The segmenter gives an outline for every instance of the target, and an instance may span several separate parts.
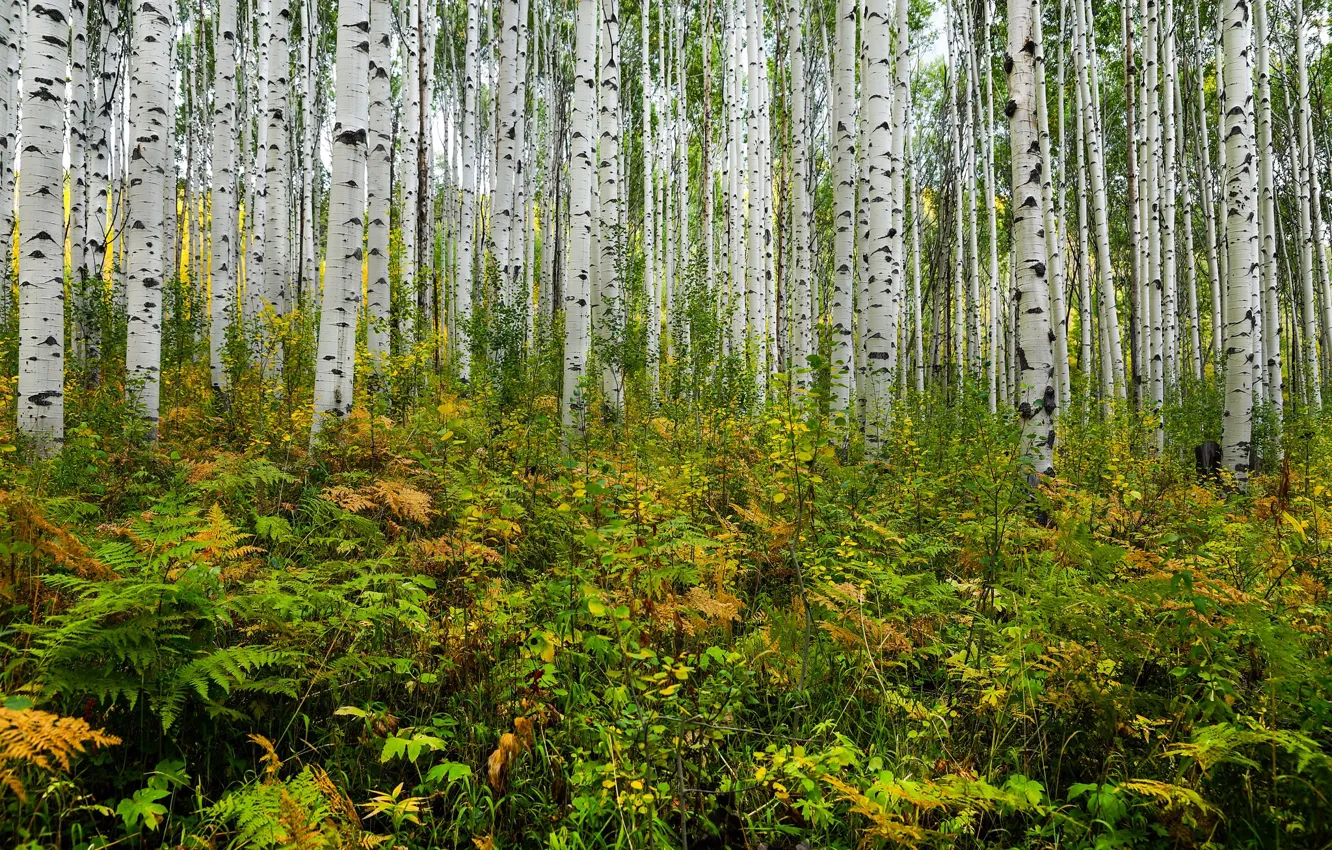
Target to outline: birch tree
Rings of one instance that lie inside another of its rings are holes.
[[[600,253],[597,279],[598,291],[598,312],[594,319],[597,338],[605,343],[606,361],[602,364],[601,387],[604,401],[610,411],[618,412],[622,404],[621,377],[614,353],[622,338],[623,310],[620,276],[620,247],[623,236],[620,193],[620,37],[618,0],[599,0],[601,10],[599,76],[599,135],[598,158]]]
[[[1255,144],[1253,71],[1250,12],[1247,0],[1225,0],[1223,7],[1224,93],[1227,106],[1223,128],[1226,150],[1226,222],[1228,262],[1226,317],[1225,397],[1223,418],[1222,463],[1234,473],[1237,485],[1246,486],[1249,473],[1253,407],[1252,369],[1254,365],[1252,295],[1258,271],[1258,217],[1257,176],[1254,167]]]
[[[892,252],[892,114],[893,110],[892,37],[893,21],[888,0],[871,0],[865,6],[864,37],[866,45],[865,77],[862,82],[866,125],[869,129],[864,157],[869,178],[867,187],[869,239],[862,250],[866,257],[867,279],[862,291],[868,295],[867,301],[859,307],[865,351],[865,425],[868,439],[878,440],[887,421],[890,398],[891,329],[892,275],[894,259]]]
[[[792,263],[791,310],[793,321],[791,370],[799,387],[809,386],[808,359],[813,349],[812,329],[811,278],[809,240],[807,137],[808,130],[806,112],[806,62],[803,37],[803,1],[791,0],[788,4],[788,42],[790,54],[791,126],[791,221]]]
[[[312,441],[328,417],[341,418],[352,410],[355,363],[355,333],[361,297],[362,243],[364,228],[364,178],[367,155],[369,83],[370,20],[368,0],[339,0],[336,45],[336,73],[337,85],[336,116],[332,136],[332,182],[330,187],[324,296],[322,300],[315,370],[314,415],[312,427]]]
[[[278,317],[287,311],[289,272],[289,215],[290,207],[288,121],[291,18],[289,0],[269,0],[270,10],[266,112],[267,129],[264,186],[266,214],[264,248],[264,295]],[[274,355],[281,357],[280,343]]]
[[[227,378],[223,356],[229,330],[237,319],[237,293],[236,288],[238,233],[234,139],[236,103],[236,12],[234,4],[222,3],[219,8],[217,37],[214,50],[215,84],[213,113],[211,227],[210,370],[212,385],[218,391],[227,390]]]
[[[593,210],[592,186],[594,146],[592,141],[597,79],[596,66],[597,0],[578,0],[575,42],[575,80],[571,126],[570,199],[569,204],[571,221],[567,271],[565,275],[564,310],[565,341],[562,398],[563,420],[566,429],[580,429],[585,425],[586,407],[582,384],[586,370],[589,340]]]
[[[1013,227],[1015,295],[1018,316],[1016,357],[1019,364],[1018,410],[1022,425],[1026,456],[1038,475],[1054,475],[1053,455],[1055,436],[1053,415],[1056,402],[1046,266],[1046,254],[1042,207],[1042,171],[1037,110],[1037,76],[1040,32],[1038,28],[1039,6],[1035,0],[1009,0],[1008,42],[1005,63],[1008,76],[1009,98],[1007,106],[1012,152]]]
[[[474,245],[476,226],[477,90],[478,74],[477,61],[479,30],[479,0],[467,0],[467,16],[465,41],[463,111],[462,116],[461,209],[458,245],[455,315],[454,326],[459,336],[454,345],[459,376],[465,383],[470,377],[471,343],[470,339],[474,285]]]
[[[34,0],[27,5],[27,48],[23,65],[22,148],[19,163],[24,175],[19,202],[19,358],[17,431],[30,440],[37,455],[51,455],[59,449],[64,439],[64,216],[62,163],[57,153],[63,146],[64,125],[61,93],[55,86],[63,79],[69,48],[70,3],[65,0]]]
[[[855,72],[856,8],[852,0],[838,0],[836,30],[836,67],[834,123],[836,158],[834,180],[834,277],[831,301],[831,357],[832,410],[836,413],[849,413],[852,382],[851,370],[854,361],[852,312],[856,262],[855,255],[855,207],[856,175],[854,126],[855,118]]]
[[[368,70],[369,77],[367,189],[368,207],[367,254],[367,349],[377,369],[389,353],[389,320],[390,298],[389,261],[392,145],[391,120],[391,36],[392,10],[388,0],[370,0],[370,48]]]
[[[168,156],[170,85],[173,28],[172,7],[163,0],[136,0],[133,10],[133,30],[130,80],[132,149],[128,162],[129,204],[130,217],[127,224],[128,270],[127,296],[128,314],[126,370],[130,397],[139,405],[155,439],[159,414],[163,277],[168,244],[164,206],[166,186],[175,177]]]

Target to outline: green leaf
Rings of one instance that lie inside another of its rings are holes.
[[[473,775],[472,770],[468,765],[454,762],[443,762],[432,767],[425,777],[426,783],[438,785],[442,781],[448,785],[461,779],[469,778]]]
[[[155,831],[168,809],[156,801],[171,794],[167,789],[150,787],[137,790],[132,797],[122,799],[117,806],[116,813],[122,818],[127,831],[132,831],[140,822],[151,831]]]

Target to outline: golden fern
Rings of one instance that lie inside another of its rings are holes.
[[[276,753],[274,744],[264,736],[256,734],[247,735],[251,742],[256,744],[264,751],[261,760],[265,764],[264,775],[264,784],[269,785],[275,782],[282,765],[282,760]]]
[[[63,567],[81,578],[105,579],[117,577],[100,562],[84,544],[67,529],[48,518],[39,505],[19,494],[0,490],[0,508],[9,518],[13,539],[31,545],[35,552],[45,555],[56,565]]]
[[[200,553],[205,563],[240,560],[263,552],[261,547],[241,543],[252,535],[241,531],[227,516],[219,503],[214,503],[210,508],[207,515],[207,525],[192,537],[192,542],[199,544],[202,548]]]
[[[429,495],[401,481],[387,480],[382,479],[375,482],[369,489],[373,490],[380,502],[401,519],[415,521],[423,524],[429,521],[431,514],[431,500]]]
[[[15,709],[0,707],[0,786],[9,788],[22,800],[26,800],[26,793],[17,772],[25,766],[36,767],[48,773],[69,770],[73,758],[91,747],[120,744],[119,738],[92,727],[84,720],[33,709]]]
[[[416,521],[423,524],[428,522],[432,514],[431,500],[429,495],[401,481],[388,479],[380,479],[369,485],[356,489],[344,486],[326,487],[322,494],[324,499],[354,513],[361,513],[377,508],[386,508],[399,519]]]

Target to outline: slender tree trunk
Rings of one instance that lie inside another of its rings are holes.
[[[133,18],[131,93],[132,148],[129,160],[129,218],[127,232],[129,277],[127,286],[128,316],[126,371],[130,396],[143,412],[155,439],[159,414],[163,280],[170,235],[166,230],[164,201],[172,179],[168,148],[170,88],[173,24],[171,7],[160,0],[136,0]]]
[[[101,7],[100,41],[102,54],[99,70],[99,90],[96,96],[92,124],[91,172],[89,182],[88,225],[86,233],[85,260],[88,276],[96,280],[90,285],[97,286],[96,300],[100,304],[107,283],[108,253],[114,236],[115,222],[111,214],[111,208],[116,199],[113,191],[111,147],[116,101],[123,91],[120,74],[122,47],[120,8],[119,2],[106,2]],[[90,323],[86,356],[90,362],[101,356],[102,328]],[[4,198],[0,198],[0,209],[7,209]],[[8,168],[8,154],[0,150]],[[0,74],[0,85],[5,77]]]
[[[1012,163],[1014,271],[1019,318],[1015,353],[1019,364],[1018,409],[1023,428],[1026,455],[1038,475],[1054,475],[1053,455],[1055,436],[1053,415],[1056,402],[1053,356],[1048,308],[1049,298],[1046,274],[1046,252],[1041,210],[1041,165],[1037,107],[1037,74],[1043,72],[1038,59],[1040,52],[1039,5],[1035,0],[1009,0],[1008,43],[1005,64],[1008,72],[1009,94],[1008,111],[1013,154]]]
[[[328,214],[328,242],[325,263],[325,277],[315,369],[314,418],[312,424],[312,441],[329,416],[341,418],[352,411],[355,370],[355,339],[358,313],[361,303],[362,248],[365,222],[364,179],[367,156],[369,93],[370,10],[368,0],[339,0],[336,48],[336,76],[338,93],[332,139],[332,170]]]
[[[748,59],[748,201],[746,278],[746,296],[749,325],[749,341],[753,348],[753,363],[760,399],[764,396],[768,369],[765,240],[767,229],[764,197],[768,190],[767,175],[763,169],[764,151],[761,141],[763,131],[762,120],[766,110],[763,100],[762,72],[761,67],[764,62],[762,17],[757,0],[746,0],[746,44]]]
[[[367,186],[368,214],[367,243],[367,350],[375,369],[382,368],[389,353],[390,288],[389,265],[392,137],[390,119],[392,106],[390,102],[392,9],[388,0],[370,0],[369,87]]]
[[[1216,206],[1214,202],[1212,188],[1212,169],[1210,159],[1210,139],[1208,127],[1203,66],[1200,58],[1196,75],[1197,81],[1199,129],[1194,141],[1200,154],[1200,169],[1199,178],[1204,220],[1211,309],[1212,338],[1210,347],[1213,363],[1220,367],[1223,362],[1222,353],[1223,343],[1220,262],[1220,237],[1216,220]],[[1198,46],[1198,55],[1202,57],[1202,44],[1199,33],[1197,5],[1194,6],[1194,39]]]
[[[65,0],[30,0],[27,13],[25,59],[23,63],[21,132],[25,154],[19,163],[24,175],[19,200],[19,359],[17,428],[39,456],[49,456],[60,449],[64,436],[64,244],[63,174],[60,156],[64,133],[60,91],[55,86],[63,79],[69,48],[70,3]]]
[[[211,221],[210,374],[213,388],[220,392],[229,389],[224,354],[228,334],[237,319],[237,288],[238,209],[237,205],[234,140],[236,101],[236,11],[234,4],[222,3],[219,8],[218,28],[214,51],[215,82],[213,115]]]
[[[1176,112],[1185,131],[1178,139],[1178,160],[1180,164],[1184,231],[1185,235],[1185,268],[1187,296],[1190,371],[1195,380],[1202,381],[1204,360],[1201,339],[1200,316],[1198,300],[1197,263],[1196,245],[1193,224],[1193,204],[1191,182],[1188,176],[1187,158],[1187,136],[1186,103],[1182,95],[1183,85],[1177,75],[1175,82],[1174,96],[1176,103]]]
[[[1077,61],[1078,88],[1087,108],[1087,126],[1086,145],[1096,242],[1096,261],[1099,274],[1103,302],[1102,314],[1108,325],[1107,331],[1111,344],[1110,354],[1117,398],[1125,399],[1123,355],[1118,324],[1117,302],[1110,258],[1111,257],[1099,105],[1095,97],[1096,83],[1095,63],[1088,62],[1087,57],[1090,51],[1091,39],[1087,31],[1087,2],[1078,0],[1074,38],[1078,41]]]
[[[1254,10],[1257,57],[1257,101],[1260,214],[1261,293],[1264,325],[1263,336],[1266,351],[1265,372],[1269,400],[1279,423],[1283,416],[1284,400],[1284,380],[1282,363],[1277,266],[1276,218],[1273,167],[1275,156],[1272,139],[1272,121],[1268,43],[1267,0],[1255,0]],[[1196,299],[1193,289],[1192,270],[1192,254],[1190,250],[1190,312],[1195,335],[1197,322]],[[1185,203],[1187,208],[1188,197],[1186,188]],[[1190,249],[1193,244],[1189,233]]]
[[[1258,217],[1257,176],[1252,166],[1254,155],[1253,71],[1250,14],[1247,0],[1224,0],[1223,48],[1225,57],[1224,91],[1227,108],[1223,134],[1226,144],[1227,249],[1229,255],[1226,308],[1226,372],[1222,446],[1223,464],[1233,472],[1238,486],[1246,486],[1249,472],[1253,405],[1252,395],[1253,343],[1252,293],[1258,273]]]
[[[600,91],[598,112],[600,137],[598,166],[600,231],[598,284],[599,290],[598,311],[593,320],[597,337],[605,343],[605,351],[610,355],[617,352],[622,340],[623,308],[620,280],[620,249],[624,237],[621,223],[620,180],[620,40],[618,0],[599,0],[601,7],[601,53],[599,63]],[[617,357],[610,357],[602,364],[601,385],[604,402],[613,414],[618,414],[623,404],[620,364]]]
[[[72,0],[71,7],[68,123],[66,154],[69,164],[68,188],[69,206],[68,234],[72,290],[79,295],[75,316],[74,345],[77,358],[85,359],[89,349],[88,342],[92,334],[93,306],[89,301],[96,291],[88,284],[89,272],[85,262],[87,222],[85,200],[87,172],[87,130],[89,113],[87,19],[86,0]]]
[[[1042,172],[1042,206],[1050,297],[1056,387],[1059,409],[1068,409],[1071,399],[1067,328],[1068,311],[1065,303],[1062,246],[1056,217],[1047,98],[1045,79],[1046,65],[1043,44],[1041,22],[1038,17],[1033,24],[1037,36],[1036,75],[1036,90],[1038,125]],[[991,229],[991,274],[997,277],[998,271],[996,248],[997,234]],[[1091,316],[1088,302],[1083,302],[1080,323],[1090,330]],[[986,154],[991,158],[986,167],[993,173],[992,144]],[[991,210],[995,209],[991,195]],[[990,215],[992,226],[995,214]]]
[[[597,0],[578,0],[575,37],[576,52],[570,173],[570,240],[564,297],[565,329],[563,392],[563,418],[566,429],[582,430],[586,420],[586,404],[582,385],[585,375],[590,334],[590,274],[593,261],[592,252],[594,149],[592,134],[596,126],[595,113],[597,74],[596,62]]]
[[[20,65],[22,31],[26,14],[26,4],[21,0],[0,0],[0,248],[6,257],[12,257],[15,216],[15,180],[14,161],[18,135],[20,109],[15,77]],[[6,281],[0,288],[0,307],[7,316],[10,305],[10,287]]]
[[[834,181],[835,230],[834,243],[834,277],[831,304],[831,356],[832,412],[849,414],[851,409],[852,367],[854,362],[852,301],[855,282],[855,210],[856,192],[855,133],[856,6],[853,0],[839,0],[837,5],[835,107],[834,117],[836,158]]]
[[[869,131],[864,138],[863,166],[868,178],[864,196],[867,201],[868,239],[862,250],[866,257],[867,276],[862,291],[869,297],[859,307],[865,351],[864,418],[867,439],[873,444],[881,441],[890,415],[891,313],[892,264],[892,152],[891,148],[893,99],[892,54],[892,22],[886,0],[871,0],[866,5],[862,36],[866,45],[865,75],[862,81],[864,122]]]
[[[1322,236],[1316,232],[1311,220],[1315,207],[1313,192],[1314,176],[1313,140],[1311,136],[1312,123],[1309,119],[1309,85],[1304,32],[1304,10],[1302,0],[1295,0],[1294,34],[1297,74],[1297,115],[1301,170],[1299,206],[1299,223],[1302,247],[1300,257],[1301,301],[1303,320],[1303,366],[1306,376],[1307,403],[1313,411],[1321,408],[1321,377],[1317,346],[1317,306],[1315,296],[1315,243]],[[1227,298],[1227,322],[1233,321],[1230,316],[1231,299]]]
[[[458,251],[454,325],[458,335],[454,344],[459,378],[465,382],[470,379],[472,310],[475,287],[474,248],[477,218],[476,200],[477,120],[477,60],[479,33],[479,0],[467,0],[467,15],[463,92],[461,184],[461,209]]]
[[[278,319],[286,314],[288,306],[290,228],[288,220],[290,209],[288,122],[291,17],[289,0],[269,0],[270,6],[266,116],[267,125],[264,186],[265,198],[265,220],[263,277],[264,297]],[[271,373],[280,374],[283,363],[283,344],[277,325],[270,330],[270,349],[264,363]]]

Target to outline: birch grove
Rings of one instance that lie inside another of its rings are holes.
[[[1332,848],[1332,557],[1332,0],[0,0],[0,365],[0,739],[0,848],[294,850],[868,848]]]
[[[1150,425],[1149,454],[1184,453],[1172,440],[1218,440],[1238,487],[1278,447],[1284,422],[1320,416],[1332,344],[1332,242],[1322,195],[1328,134],[1321,117],[1321,31],[1303,4],[1231,3],[1216,9],[1185,0],[1002,6],[939,1],[924,20],[905,2],[693,0],[560,6],[539,0],[348,0],[332,8],[290,0],[197,6],[100,1],[0,8],[0,49],[16,59],[0,92],[0,172],[17,253],[2,309],[17,312],[17,428],[39,456],[60,450],[68,381],[94,384],[124,370],[126,392],[154,433],[162,416],[162,374],[203,362],[219,405],[258,391],[275,416],[305,398],[309,427],[415,394],[435,378],[481,391],[527,373],[557,400],[565,426],[582,431],[593,413],[609,421],[718,388],[752,412],[798,396],[877,452],[920,398],[981,399],[991,415],[1023,423],[1033,470],[1046,477],[1059,468],[1058,430],[1072,420],[1139,418]],[[1186,437],[1173,418],[1211,387],[1225,401]],[[1115,56],[1096,42],[1108,30],[1124,40]]]

